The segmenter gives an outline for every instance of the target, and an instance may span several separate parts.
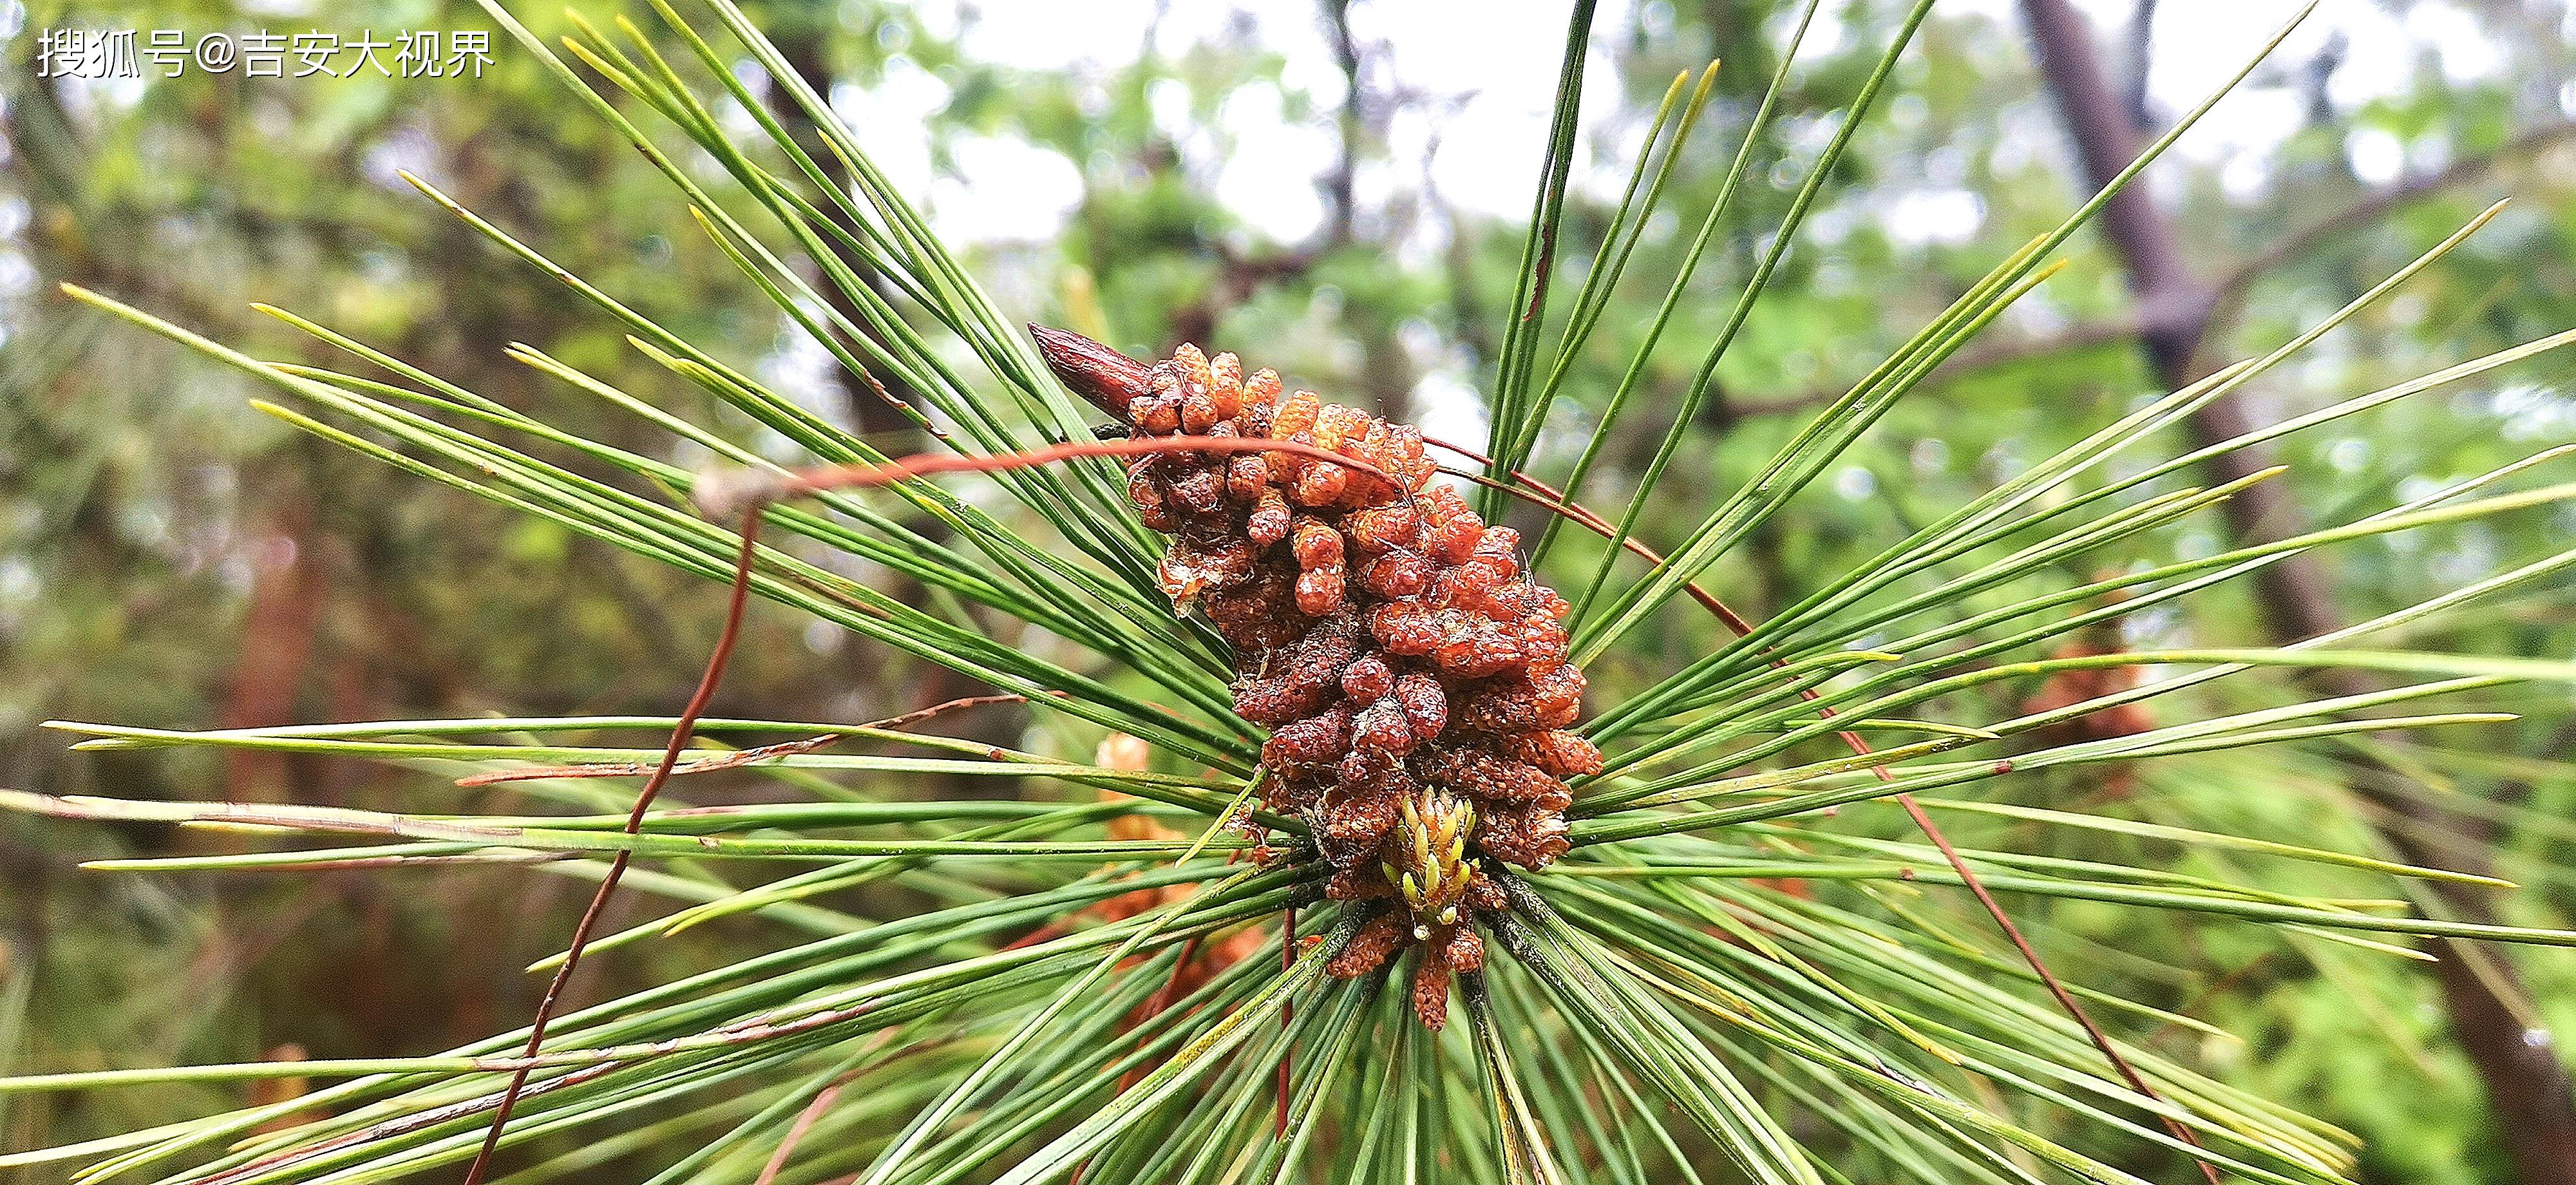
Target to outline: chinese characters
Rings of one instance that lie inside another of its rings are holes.
[[[382,36],[367,28],[352,37],[318,31],[285,34],[263,30],[241,33],[209,32],[193,37],[177,29],[151,30],[138,51],[138,29],[49,28],[40,30],[35,64],[38,78],[141,78],[147,67],[163,78],[178,78],[193,70],[210,75],[238,72],[248,78],[366,77],[401,78],[480,78],[493,61],[488,29],[403,30]]]

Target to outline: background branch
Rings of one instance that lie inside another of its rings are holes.
[[[2123,315],[2078,323],[2042,336],[1971,343],[1934,370],[1931,377],[1948,381],[2011,365],[2149,337],[2191,338],[2195,350],[2236,317],[2256,283],[2341,236],[2368,228],[2411,205],[2481,179],[2576,140],[2576,120],[2536,128],[2492,149],[2368,192],[2346,206],[2304,224],[2228,270],[2213,283],[2172,293],[2165,303],[2150,305],[2142,298],[2139,307]],[[1820,406],[1844,395],[1848,387],[1837,386],[1767,399],[1737,399],[1729,410],[1738,418],[1789,413]]]
[[[2547,1035],[2525,1025],[2532,1012],[2513,964],[2498,952],[2476,951],[2448,942],[2436,967],[2454,1037],[2477,1068],[2495,1113],[2495,1132],[2528,1182],[2576,1182],[2576,1092]],[[2198,281],[2183,260],[2176,225],[2145,185],[2128,185],[2105,206],[2097,225],[2123,261],[2140,311],[2138,338],[2165,386],[2181,388],[2209,372],[2200,356],[2222,293],[2240,293],[2263,269],[2483,168],[2471,165],[2463,171],[2446,170],[2381,193],[2292,236],[2217,286]],[[2111,90],[2084,19],[2067,0],[2022,0],[2046,88],[2057,107],[2091,185],[2106,185],[2147,142]],[[2311,553],[2294,553],[2254,575],[2264,626],[2277,644],[2329,632],[2341,623],[2330,580]],[[2485,828],[2414,795],[2393,770],[2358,764],[2351,768],[2354,791],[2416,827],[2382,827],[2386,841],[2409,860],[2441,859],[2461,869],[2460,850],[2429,851],[2419,831],[2479,837]],[[2246,545],[2277,540],[2304,530],[2305,517],[2281,483],[2256,483],[2223,506],[2234,531]],[[2234,394],[2214,399],[2189,419],[2189,434],[2204,447],[2251,431],[2254,421]],[[2209,462],[2213,480],[2235,481],[2269,464],[2269,450],[2253,447],[2219,454]],[[2482,895],[2445,882],[2436,889],[2446,906],[2472,919],[2491,915]],[[2326,691],[2347,695],[2362,688],[2353,672],[2321,671],[2313,677]]]

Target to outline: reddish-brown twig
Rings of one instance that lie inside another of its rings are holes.
[[[457,779],[456,785],[469,788],[531,780],[576,779],[651,775],[657,766],[641,762],[603,762],[489,771]],[[802,754],[821,749],[841,739],[839,734],[826,734],[815,737],[744,749],[678,764],[669,771],[672,777],[737,768],[768,759]]]
[[[456,785],[467,788],[526,780],[648,776],[655,766],[637,761],[575,764],[485,772],[458,779]],[[842,733],[829,733],[814,737],[739,750],[683,763],[672,770],[671,777],[736,768],[772,758],[792,756],[815,751],[843,739]],[[896,731],[953,711],[999,702],[1025,702],[1026,697],[1016,694],[993,694],[957,698],[901,715],[853,726],[853,731]]]
[[[1332,464],[1400,486],[1393,477],[1375,466],[1315,445],[1267,438],[1174,435],[1168,436],[1061,442],[1014,453],[986,455],[926,454],[888,460],[884,463],[823,466],[786,473],[734,471],[702,477],[692,495],[702,510],[716,517],[728,517],[749,508],[804,495],[848,488],[881,486],[941,473],[980,473],[1042,465],[1082,457],[1144,457],[1180,453],[1230,454],[1276,452]]]
[[[756,1178],[753,1185],[772,1185],[798,1146],[810,1130],[837,1100],[844,1086],[862,1071],[854,1069],[837,1078],[804,1107]]]
[[[2050,969],[2003,908],[1910,793],[1899,791],[1893,797],[1932,843],[2027,964],[2054,1000],[2079,1026],[2129,1086],[2144,1098],[2161,1102],[2163,1097],[2148,1083]],[[1496,487],[1537,504],[1607,538],[1620,538],[1623,547],[1655,566],[1666,562],[1658,553],[1631,537],[1621,537],[1593,511],[1565,501],[1562,493],[1514,469],[1512,480],[1528,486],[1536,495],[1524,495],[1505,484],[1483,476],[1443,467],[1443,471]],[[1713,595],[1689,583],[1688,592],[1739,637],[1751,634],[1752,625]],[[2196,1150],[2204,1147],[2194,1133],[2178,1120],[2163,1116],[2162,1123],[2171,1134]],[[1447,442],[1426,438],[1426,443],[1492,466],[1492,459]],[[1835,734],[1857,755],[1871,754],[1868,743],[1847,728]],[[2205,1158],[2194,1158],[2211,1185],[2218,1185],[2218,1170]],[[1883,764],[1870,767],[1879,782],[1893,784],[1895,777]],[[1800,699],[1813,702],[1819,695],[1812,687],[1799,690]],[[1829,707],[1818,707],[1820,716],[1830,720],[1836,713]],[[1786,665],[1776,658],[1771,665],[1776,668]]]
[[[696,691],[678,719],[657,767],[640,790],[623,829],[629,835],[639,834],[649,806],[667,782],[715,690],[736,643],[747,603],[762,509],[757,504],[743,509],[733,579],[724,623]],[[618,849],[574,932],[566,956],[538,1004],[523,1056],[538,1054],[548,1024],[596,926],[632,858],[632,849]],[[498,1146],[511,1111],[524,1090],[531,1070],[515,1071],[496,1104],[491,1125],[465,1177],[465,1185],[479,1185]]]
[[[856,730],[879,731],[901,731],[911,726],[949,713],[992,704],[1027,702],[1027,696],[1014,693],[999,693],[959,697],[896,716],[856,726]]]

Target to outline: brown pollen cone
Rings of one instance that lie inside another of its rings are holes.
[[[1074,333],[1031,326],[1044,356],[1065,385],[1121,419],[1135,437],[1190,435],[1291,441],[1345,456],[1376,473],[1285,452],[1149,455],[1130,465],[1129,494],[1145,524],[1171,538],[1158,580],[1178,610],[1195,604],[1235,651],[1234,709],[1272,732],[1263,750],[1266,807],[1303,818],[1334,871],[1327,893],[1342,900],[1389,898],[1391,907],[1330,970],[1347,978],[1370,973],[1406,944],[1426,945],[1415,1001],[1427,1024],[1445,1015],[1447,973],[1482,966],[1473,913],[1501,907],[1501,895],[1473,866],[1478,856],[1537,870],[1566,852],[1567,778],[1598,772],[1600,752],[1574,732],[1585,678],[1567,659],[1566,601],[1522,572],[1517,531],[1487,526],[1452,488],[1430,484],[1436,469],[1419,430],[1301,391],[1287,393],[1274,371],[1247,373],[1232,353],[1209,357],[1187,343],[1162,362],[1142,363]],[[1421,890],[1439,884],[1433,904],[1448,920],[1424,914]]]

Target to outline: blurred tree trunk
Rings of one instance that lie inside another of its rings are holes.
[[[2528,1183],[2576,1182],[2576,1092],[2546,1030],[2538,1029],[2520,977],[2503,952],[2450,942],[2436,968],[2454,1037],[2478,1069],[2493,1110],[2496,1135]],[[2205,350],[2215,291],[2194,276],[2183,257],[2176,225],[2143,184],[2127,186],[2102,209],[2097,224],[2123,260],[2137,304],[2139,340],[2163,385],[2178,389],[2213,372]],[[2111,85],[2083,17],[2067,0],[2022,0],[2045,81],[2092,185],[2105,185],[2142,150],[2147,138]],[[2413,795],[2393,770],[2352,766],[2353,789],[2391,816],[2381,829],[2387,841],[2408,860],[2480,872],[2488,829]],[[2253,575],[2267,631],[2280,643],[2329,632],[2342,625],[2330,580],[2312,554],[2297,552]],[[2241,543],[2275,541],[2306,530],[2304,514],[2279,483],[2258,483],[2221,505]],[[2196,445],[2207,446],[2251,431],[2252,420],[2239,398],[2231,393],[2194,412],[2187,425]],[[2208,462],[2215,481],[2242,478],[2269,464],[2268,449],[2250,448],[2219,455]],[[2491,913],[2477,889],[2439,881],[2433,891],[2458,916],[2485,921]],[[2310,676],[2319,689],[2338,696],[2369,690],[2368,681],[2356,672],[2326,669]]]
[[[250,551],[253,573],[237,656],[218,720],[220,728],[239,729],[280,726],[295,722],[299,689],[304,685],[327,593],[312,554],[310,502],[292,495],[274,501]],[[242,748],[227,755],[228,796],[239,801],[286,801],[290,786],[288,754]]]
[[[912,424],[889,400],[922,406],[915,393],[901,387],[900,379],[876,376],[888,385],[881,393],[841,366],[829,368],[842,393],[854,431],[876,440],[887,452],[898,455],[912,451],[923,440]],[[828,101],[834,83],[828,55],[829,31],[823,17],[784,26],[774,32],[774,42],[790,68]],[[777,117],[794,135],[800,147],[846,193],[851,184],[845,163],[827,146],[782,87],[772,85],[769,97]],[[856,301],[823,274],[818,265],[806,276],[831,306],[852,326],[866,324]],[[862,282],[888,295],[871,263],[854,253],[833,244],[840,260]],[[817,194],[816,205],[854,236],[860,230],[830,201]],[[852,350],[864,357],[864,348]]]

